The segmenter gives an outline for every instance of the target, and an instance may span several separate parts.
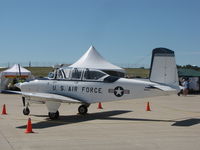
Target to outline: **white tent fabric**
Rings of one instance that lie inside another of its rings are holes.
[[[73,64],[68,67],[79,68],[89,68],[103,70],[111,70],[120,72],[125,73],[125,70],[117,66],[112,64],[104,59],[97,51],[93,46],[90,46],[90,47],[84,55],[77,61]]]
[[[17,64],[15,64],[15,65],[8,69],[0,73],[0,92],[2,92],[4,90],[8,89],[8,87],[9,83],[10,83],[16,78],[21,77],[19,78],[24,78],[28,79],[31,78],[31,72],[28,70],[24,68]]]
[[[32,73],[28,70],[24,68],[17,64],[15,64],[15,65],[8,69],[2,72],[1,71],[1,76],[10,77],[20,76],[25,77],[29,77],[31,74]]]

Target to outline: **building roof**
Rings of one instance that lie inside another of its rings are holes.
[[[178,71],[178,75],[182,77],[200,77],[200,71],[197,71],[193,69],[181,68],[179,68]]]

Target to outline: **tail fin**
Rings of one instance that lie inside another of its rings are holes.
[[[179,86],[177,70],[176,64],[174,51],[164,48],[157,48],[152,51],[152,56],[150,72],[150,80],[154,82],[161,83],[169,85],[176,87]]]

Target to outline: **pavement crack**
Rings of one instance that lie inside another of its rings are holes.
[[[3,137],[12,150],[16,150],[14,148],[5,135],[0,131],[1,136]]]

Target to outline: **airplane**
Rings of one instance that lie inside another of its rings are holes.
[[[48,115],[50,119],[59,119],[59,112],[58,110],[62,102],[63,103],[77,103],[81,104],[78,109],[79,114],[83,115],[88,112],[88,107],[93,103],[123,100],[165,95],[176,93],[180,90],[179,85],[174,51],[163,48],[161,49],[153,49],[152,56],[150,72],[150,76],[149,80],[135,79],[131,79],[123,78],[112,76],[100,70],[88,68],[78,68],[62,67],[54,71],[52,78],[44,79],[37,79],[29,81],[22,83],[17,83],[16,86],[21,89],[21,92],[24,109],[23,110],[23,115],[29,115],[30,111],[29,107],[30,103],[36,103],[45,104],[48,110]]]

